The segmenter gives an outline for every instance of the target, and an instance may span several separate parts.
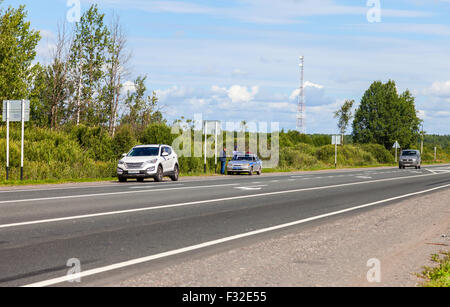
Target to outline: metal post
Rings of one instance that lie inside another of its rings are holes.
[[[205,121],[204,130],[205,136],[204,153],[204,173],[208,172],[207,171],[207,165],[206,167],[207,163],[207,121]]]
[[[21,122],[22,120],[21,133],[22,136],[21,141],[21,163],[20,180],[23,181],[23,174],[24,156],[24,131],[25,113],[25,102],[26,101],[22,100],[21,105],[22,106],[21,111]]]
[[[9,127],[10,109],[10,101],[8,100],[4,102],[6,102],[6,128],[7,126],[6,135],[6,159],[6,180],[9,180]]]
[[[397,147],[397,146],[395,146],[395,161],[397,164],[398,160]]]
[[[336,135],[335,146],[335,168],[337,168],[337,137]]]
[[[217,173],[217,164],[218,148],[217,149],[218,141],[217,143],[218,136],[218,122],[216,122],[215,125],[215,173]]]
[[[422,126],[421,139],[421,155],[423,155],[423,151],[424,139],[424,135],[423,124],[422,122]]]
[[[435,145],[434,150],[434,160],[436,163],[437,159],[437,148]]]

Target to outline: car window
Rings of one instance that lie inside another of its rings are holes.
[[[141,147],[137,148],[133,148],[129,154],[127,155],[132,157],[149,156],[158,156],[159,150],[159,148],[157,147]]]
[[[168,147],[162,147],[161,154],[162,155],[164,153],[168,153],[166,154],[170,155],[172,154],[172,150]]]
[[[419,154],[418,152],[414,151],[403,151],[402,154],[402,156],[418,156]]]

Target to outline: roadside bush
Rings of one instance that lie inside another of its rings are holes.
[[[165,124],[161,123],[159,124],[151,124],[144,130],[143,135],[139,138],[142,144],[162,144],[171,145],[176,136],[171,134],[171,128]]]
[[[104,129],[100,127],[91,128],[83,125],[73,127],[71,133],[76,139],[87,155],[94,160],[101,161],[110,161],[114,157],[114,153],[112,144],[112,140],[108,133]]]
[[[386,164],[387,163],[394,163],[395,161],[395,153],[394,155],[390,152],[383,146],[378,144],[365,144],[360,147],[365,151],[369,153],[371,153],[378,163]]]
[[[137,141],[136,141],[134,136],[133,131],[130,125],[124,125],[120,127],[119,127],[112,141],[113,153],[114,151],[115,157],[120,158],[123,153],[127,153],[133,146],[137,145]]]

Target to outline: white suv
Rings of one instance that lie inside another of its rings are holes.
[[[118,162],[117,173],[120,182],[125,182],[129,179],[136,179],[140,182],[143,182],[145,178],[153,178],[157,182],[161,182],[164,176],[169,176],[172,181],[178,181],[179,175],[179,164],[177,155],[171,147],[167,145],[141,145],[133,148],[128,154],[124,154],[122,159]]]

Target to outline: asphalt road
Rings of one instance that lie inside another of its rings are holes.
[[[120,184],[116,183],[85,186],[60,186],[40,188],[18,188],[0,191],[0,286],[82,286],[97,285],[145,271],[153,266],[161,266],[203,253],[213,253],[218,249],[232,248],[256,240],[262,235],[269,236],[274,233],[296,227],[307,227],[318,221],[323,222],[341,215],[354,214],[379,206],[389,205],[408,198],[450,188],[450,165],[428,166],[420,170],[411,169],[403,170],[392,168],[275,175],[223,177],[194,180],[184,180],[159,184],[153,182]],[[68,264],[69,259],[78,259],[82,269],[79,275],[66,275],[75,271]],[[80,283],[66,281],[77,277],[82,278]]]

